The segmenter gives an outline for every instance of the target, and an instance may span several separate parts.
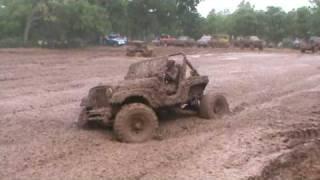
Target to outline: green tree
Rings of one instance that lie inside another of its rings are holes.
[[[266,38],[271,41],[277,43],[281,41],[286,35],[286,27],[285,29],[286,21],[286,13],[280,7],[276,7],[270,6],[272,7],[268,7],[266,12],[265,13],[266,21],[265,28]]]
[[[179,25],[181,29],[181,34],[187,35],[192,37],[194,38],[198,38],[202,33],[202,28],[203,20],[200,15],[197,11],[196,9],[197,5],[202,1],[200,0],[176,0],[176,10],[178,19],[177,20]]]
[[[311,23],[310,34],[317,36],[320,36],[320,17],[319,19],[320,15],[320,5],[318,8],[314,9],[313,14],[311,18],[311,22],[309,23]]]
[[[296,31],[296,35],[302,38],[306,38],[306,37],[310,36],[311,32],[311,27],[312,13],[308,7],[303,7],[298,9],[297,8],[296,15],[296,25],[295,29]]]
[[[115,32],[128,35],[133,39],[144,39],[148,40],[163,33],[175,35],[186,35],[197,38],[204,34],[228,34],[234,36],[244,36],[257,35],[268,41],[278,42],[287,37],[293,38],[298,37],[305,38],[314,35],[320,35],[320,0],[311,0],[313,6],[309,7],[302,7],[287,13],[278,7],[270,7],[265,11],[261,10],[257,11],[254,6],[245,0],[240,3],[236,11],[232,13],[227,11],[221,12],[212,11],[206,18],[200,16],[196,8],[202,0],[0,0],[0,39],[13,38],[25,43],[40,40],[56,40],[60,41],[76,39],[79,38],[88,41],[96,40],[99,35],[104,35],[111,32]]]
[[[216,13],[215,10],[212,10],[209,14],[206,19],[206,22],[205,33],[210,34],[230,34],[231,32],[231,15],[229,11],[225,11]]]
[[[249,2],[243,1],[242,1],[238,7],[238,8],[232,15],[232,34],[236,36],[248,36],[257,34],[258,26],[259,25],[258,22],[257,16],[254,7]]]

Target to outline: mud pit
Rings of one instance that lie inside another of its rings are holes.
[[[195,49],[189,57],[201,74],[208,74],[211,81],[206,91],[217,91],[225,93],[230,102],[232,114],[219,120],[206,121],[195,117],[173,118],[160,122],[159,138],[143,144],[124,144],[114,141],[111,131],[99,128],[89,131],[78,129],[75,124],[80,109],[79,104],[82,97],[87,94],[88,90],[101,82],[112,83],[123,78],[130,63],[138,61],[142,58],[126,58],[123,50],[100,49],[61,51],[31,49],[27,50],[0,50],[0,59],[0,179],[229,179],[291,179],[295,178],[310,179],[319,179],[320,97],[320,56],[294,53],[266,52],[211,52]],[[158,52],[164,53],[168,51],[162,49]]]

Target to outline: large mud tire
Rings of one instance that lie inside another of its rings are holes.
[[[84,108],[83,108],[80,113],[77,123],[77,126],[80,128],[85,129],[89,128],[89,123],[86,109]]]
[[[133,104],[125,105],[117,114],[115,119],[113,129],[119,141],[130,143],[140,143],[149,140],[154,136],[155,132],[158,127],[158,119],[154,111],[146,105],[138,103]]]
[[[209,119],[215,119],[220,118],[230,112],[229,107],[229,105],[226,99],[223,95],[219,94],[207,94],[209,95],[205,95],[201,98],[200,105],[200,115],[202,118]]]

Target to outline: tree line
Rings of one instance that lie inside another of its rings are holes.
[[[287,38],[298,38],[303,39],[308,38],[311,36],[320,36],[320,1],[311,1],[314,6],[308,7],[306,6],[286,12],[280,7],[271,6],[264,10],[255,10],[254,6],[248,2],[242,1],[235,12],[231,13],[227,11],[219,12],[211,11],[211,12],[206,19],[205,32],[210,33],[224,33],[235,36],[245,36],[256,35],[269,42],[278,43]]]
[[[131,39],[149,40],[161,34],[182,35],[186,35],[197,39],[204,34],[227,34],[233,37],[242,36],[256,35],[269,42],[277,43],[281,41],[285,38],[303,38],[320,35],[320,4],[319,0],[314,0],[311,7],[303,7],[286,12],[281,7],[268,7],[267,10],[256,10],[253,5],[245,1],[241,2],[238,7],[234,12],[225,11],[219,12],[212,10],[207,17],[203,17],[198,13],[196,8],[201,0],[0,0],[0,46],[10,46],[10,44],[17,44],[26,45],[35,43],[40,40],[53,41],[82,41],[88,43],[93,43],[98,42],[99,37],[114,32],[125,35]]]

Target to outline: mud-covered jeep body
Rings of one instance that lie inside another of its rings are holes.
[[[113,126],[115,132],[119,140],[130,142],[141,142],[151,138],[154,131],[158,127],[158,122],[156,114],[159,110],[171,108],[180,108],[188,106],[195,111],[199,111],[201,98],[204,97],[203,93],[209,81],[207,76],[201,76],[193,67],[184,54],[174,54],[168,57],[160,58],[139,62],[131,65],[125,79],[116,85],[100,85],[91,89],[87,97],[84,98],[81,103],[82,109],[78,122],[79,126],[84,127],[94,121],[100,121],[105,124]],[[213,118],[216,113],[225,113],[228,109],[227,103],[224,97],[220,96],[216,96],[219,100],[221,112],[209,112],[203,111],[204,117]],[[183,58],[181,64],[169,58],[178,55],[182,55]]]

